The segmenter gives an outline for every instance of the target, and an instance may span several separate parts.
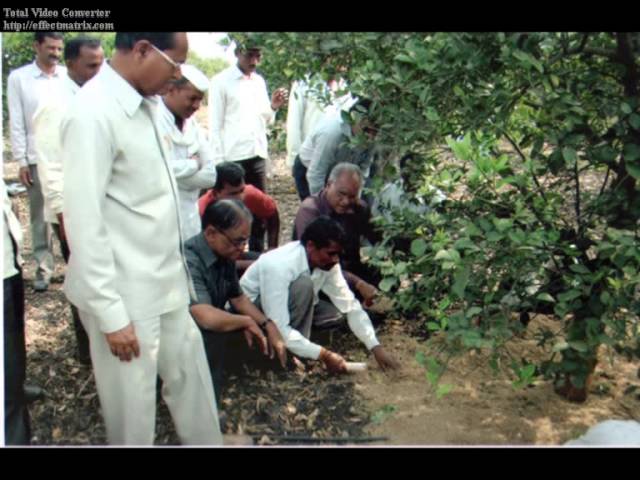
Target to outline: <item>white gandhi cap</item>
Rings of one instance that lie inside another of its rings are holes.
[[[181,65],[181,72],[182,76],[186,78],[196,89],[203,93],[207,91],[209,82],[205,74],[197,68],[192,65]]]

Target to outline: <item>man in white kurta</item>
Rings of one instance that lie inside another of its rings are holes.
[[[274,122],[276,112],[287,100],[287,91],[283,88],[276,89],[269,100],[265,79],[255,71],[261,60],[261,49],[253,44],[236,48],[237,63],[216,75],[211,82],[209,93],[209,118],[210,140],[217,155],[216,164],[227,161],[239,162],[245,172],[245,182],[266,193],[266,177],[269,170],[267,127]],[[264,241],[264,228],[262,222],[252,222],[251,245],[261,245]]]
[[[276,111],[287,101],[287,91],[283,88],[275,89],[270,100],[264,78],[255,71],[261,60],[261,51],[258,46],[236,48],[237,64],[226,69],[212,78],[209,93],[209,119],[210,139],[215,152],[219,155],[215,162],[230,161],[240,162],[246,173],[245,181],[266,193],[266,177],[268,157],[267,127],[274,122]]]
[[[47,291],[54,266],[51,231],[46,222],[43,209],[44,203],[37,167],[37,161],[34,138],[33,116],[43,100],[56,97],[66,74],[66,69],[58,64],[62,55],[63,43],[62,34],[55,32],[40,32],[35,35],[34,48],[37,54],[34,62],[12,71],[9,75],[7,83],[7,101],[9,114],[12,157],[20,164],[19,176],[22,183],[28,189],[30,209],[30,218],[33,252],[36,265],[35,279],[33,285],[36,291]]]
[[[201,190],[213,187],[216,181],[216,172],[213,153],[203,131],[194,116],[208,88],[208,80],[205,74],[192,65],[182,65],[182,78],[172,83],[159,106],[159,126],[162,138],[169,154],[169,162],[178,185],[182,236],[185,241],[201,232],[201,221],[197,205]]]
[[[62,81],[62,86],[58,94],[40,105],[33,118],[38,173],[41,183],[44,200],[44,213],[45,221],[51,224],[59,240],[64,261],[68,262],[70,254],[64,231],[63,208],[63,172],[60,133],[62,119],[75,95],[85,83],[97,74],[104,61],[104,54],[99,40],[81,36],[71,39],[65,46],[65,59],[67,66],[67,72]],[[88,337],[82,326],[76,307],[71,306],[73,322],[77,343],[77,359],[85,365],[91,364]]]
[[[162,395],[169,408],[182,444],[211,445],[222,444],[215,399],[200,332],[189,314],[190,287],[179,224],[177,189],[155,121],[158,98],[153,96],[164,89],[171,78],[180,78],[179,64],[186,59],[188,45],[185,33],[116,33],[116,50],[110,63],[80,90],[63,122],[62,135],[64,175],[64,219],[71,255],[64,287],[68,298],[78,307],[82,321],[89,333],[92,361],[109,443],[123,445],[151,445],[154,439],[157,374],[163,379]]]

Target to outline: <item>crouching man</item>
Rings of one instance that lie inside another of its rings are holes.
[[[309,340],[312,326],[325,327],[339,324],[345,314],[350,329],[372,353],[382,369],[396,368],[400,365],[386,352],[376,337],[375,331],[368,316],[349,288],[342,273],[339,262],[345,240],[344,230],[337,222],[323,215],[310,223],[306,228],[300,240],[292,242],[264,254],[250,266],[240,280],[240,285],[245,293],[277,326],[288,350],[298,356],[322,361],[331,373],[346,372],[346,363],[343,357]],[[319,293],[325,294],[321,300]]]

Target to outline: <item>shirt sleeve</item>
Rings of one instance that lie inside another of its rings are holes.
[[[8,77],[7,94],[7,100],[9,113],[10,127],[10,135],[13,159],[18,162],[20,167],[28,166],[27,149],[27,126],[25,122],[22,98],[22,90],[20,84],[20,79],[16,72],[12,72]]]
[[[36,111],[33,121],[38,172],[40,179],[43,194],[50,209],[56,215],[63,212],[63,174],[61,153],[60,131],[63,115],[63,106],[52,103],[48,103]]]
[[[314,198],[309,197],[309,199],[305,199],[301,205],[295,217],[294,230],[294,240],[299,240],[307,226],[320,215],[320,213],[314,202]]]
[[[306,358],[316,359],[320,356],[321,347],[305,338],[300,332],[290,326],[290,316],[288,308],[289,300],[289,288],[292,280],[284,269],[273,266],[268,262],[256,264],[259,271],[259,281],[260,301],[264,314],[275,322],[288,350],[301,357]]]
[[[211,305],[212,303],[210,295],[206,286],[206,274],[205,270],[206,268],[196,253],[187,247],[185,250],[185,257],[189,271],[193,284],[196,299],[191,302],[192,305],[197,304],[204,304]]]
[[[223,136],[224,114],[226,106],[223,81],[221,77],[214,77],[210,83],[209,94],[209,137],[212,154],[214,157],[214,164],[222,163],[225,159]]]
[[[109,333],[122,329],[131,323],[129,316],[122,298],[118,292],[116,270],[114,256],[103,216],[102,204],[106,195],[115,156],[114,145],[115,141],[106,119],[97,117],[91,106],[82,105],[63,120],[62,130],[63,162],[65,175],[63,193],[65,229],[72,254],[70,261],[74,263],[76,274],[73,278],[76,283],[68,286],[75,292],[83,292],[73,298],[77,307],[96,317],[102,332]]]
[[[347,320],[349,327],[354,334],[366,347],[369,350],[380,344],[375,334],[375,330],[367,313],[363,310],[361,305],[349,288],[343,275],[339,263],[329,271],[322,290],[329,298],[333,304],[339,311],[347,316]]]
[[[245,206],[251,211],[253,215],[259,219],[264,220],[272,217],[277,211],[277,205],[274,199],[269,195],[250,185],[246,185],[244,200]]]
[[[286,132],[287,138],[287,165],[291,167],[294,163],[295,157],[299,154],[302,141],[302,134],[305,102],[304,93],[301,82],[294,82],[289,96],[287,118]]]
[[[175,165],[174,172],[178,185],[184,189],[193,190],[211,188],[215,184],[216,178],[216,172],[212,150],[199,126],[197,124],[192,127],[197,128],[198,148],[197,153],[199,161],[191,158],[187,159],[180,159],[172,162],[172,166]]]
[[[266,125],[268,126],[275,122],[276,113],[271,107],[271,98],[270,98],[266,83],[262,77],[260,77],[264,94],[262,96],[262,103],[260,111]]]

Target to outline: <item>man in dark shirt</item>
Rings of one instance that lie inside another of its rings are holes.
[[[185,255],[195,290],[197,300],[190,305],[191,313],[202,332],[207,356],[216,394],[218,400],[223,371],[225,352],[230,332],[243,331],[250,348],[255,340],[264,353],[273,359],[276,353],[283,367],[286,361],[286,348],[277,328],[243,293],[239,284],[235,263],[247,242],[251,226],[251,214],[239,200],[220,200],[206,207],[202,220],[202,232],[185,242]],[[225,306],[228,301],[237,314],[225,310]]]
[[[336,165],[331,171],[325,188],[316,194],[306,198],[302,203],[296,215],[293,234],[294,241],[299,239],[307,226],[318,217],[325,215],[337,221],[344,229],[346,233],[346,242],[344,246],[344,253],[341,263],[344,275],[352,291],[362,298],[366,306],[370,305],[378,292],[375,286],[380,282],[380,274],[372,267],[362,263],[360,255],[360,241],[362,236],[372,243],[379,241],[380,237],[374,230],[370,221],[371,215],[369,207],[360,197],[363,181],[363,174],[357,165],[343,162]]]

